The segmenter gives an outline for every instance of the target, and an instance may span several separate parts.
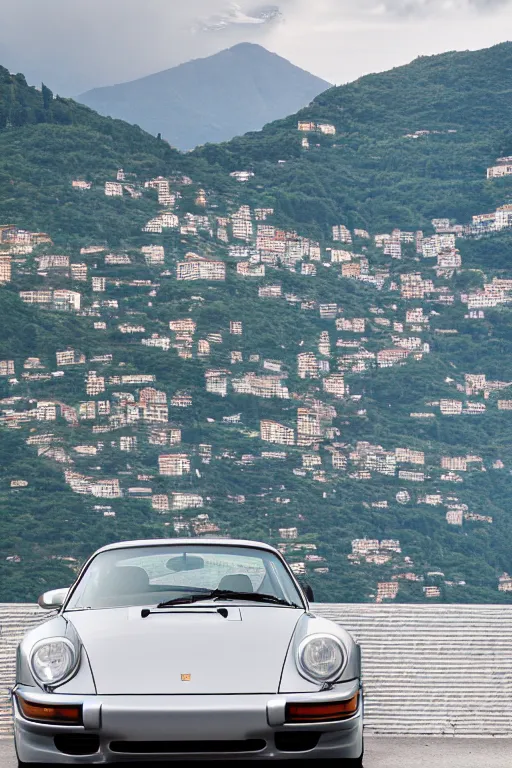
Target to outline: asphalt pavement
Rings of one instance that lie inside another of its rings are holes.
[[[366,737],[366,755],[364,763],[365,768],[512,768],[512,739],[464,738],[424,738],[412,737],[404,738]],[[0,739],[0,768],[17,768],[13,744],[10,739]]]

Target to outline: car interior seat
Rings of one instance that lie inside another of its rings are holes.
[[[249,577],[245,574],[231,574],[223,577],[219,582],[218,589],[234,591],[235,592],[242,592],[251,593],[254,591],[252,583]]]
[[[111,569],[106,575],[101,584],[102,592],[109,594],[122,595],[139,594],[144,593],[149,591],[149,578],[147,573],[143,568],[134,566],[119,566]]]

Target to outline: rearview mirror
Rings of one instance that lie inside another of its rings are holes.
[[[56,609],[61,608],[65,601],[69,592],[69,588],[60,588],[43,593],[38,599],[38,604],[41,608],[49,610],[50,609]]]
[[[173,572],[178,572],[204,569],[204,560],[202,557],[195,555],[187,555],[185,552],[184,554],[171,558],[167,561],[166,566],[167,569]]]

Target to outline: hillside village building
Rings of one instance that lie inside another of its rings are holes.
[[[253,264],[249,262],[239,262],[236,269],[238,275],[248,277],[265,277],[265,264]]]
[[[396,461],[399,463],[411,463],[415,464],[424,465],[425,463],[425,457],[424,452],[410,449],[411,448],[396,448],[395,453]]]
[[[512,578],[507,573],[503,573],[499,578],[499,583],[498,590],[504,592],[512,592]]]
[[[258,397],[269,398],[275,397],[283,399],[289,399],[289,393],[288,388],[282,385],[282,376],[260,376],[250,373],[241,378],[232,380],[233,391],[239,394],[250,394]]]
[[[122,494],[119,481],[118,479],[108,479],[110,480],[93,481],[90,485],[90,493],[97,498],[120,498]]]
[[[291,445],[295,445],[295,437],[294,430],[277,422],[269,420],[260,420],[260,437],[262,441],[279,444]]]
[[[343,399],[345,396],[345,389],[344,374],[333,374],[326,377],[322,380],[323,389],[326,393],[330,394],[339,399]]]
[[[441,399],[439,404],[441,414],[446,415],[457,415],[462,414],[463,405],[462,401],[451,399]]]
[[[88,182],[84,180],[73,180],[72,183],[72,188],[86,191],[84,190],[90,190],[92,187],[92,182]]]
[[[88,269],[87,264],[83,263],[71,263],[70,266],[71,276],[73,280],[80,282],[86,282]]]
[[[163,265],[165,256],[163,246],[152,245],[150,246],[143,246],[141,250],[145,257],[146,264],[149,266]]]
[[[340,331],[350,332],[357,333],[365,333],[366,323],[366,318],[356,318],[350,319],[342,317],[336,320],[336,329]]]
[[[282,295],[282,287],[280,284],[263,286],[258,289],[258,296],[261,298],[280,298]]]
[[[257,221],[264,221],[270,216],[274,215],[274,208],[256,208],[254,212]]]
[[[499,178],[500,177],[512,174],[512,156],[510,157],[503,157],[497,158],[496,165],[487,168],[487,179]]]
[[[190,393],[183,391],[179,391],[174,394],[171,400],[171,406],[175,407],[186,408],[192,406],[192,397]]]
[[[168,512],[170,508],[169,505],[169,497],[166,495],[159,494],[152,496],[152,508],[158,512],[163,513]]]
[[[234,238],[244,240],[248,242],[252,239],[253,233],[252,213],[250,208],[246,205],[240,207],[238,211],[231,216],[233,236]]]
[[[407,273],[400,276],[401,284],[401,295],[403,299],[421,299],[425,298],[425,295],[434,292],[434,283],[430,280],[424,280],[420,273]]]
[[[204,501],[203,496],[193,493],[173,492],[171,495],[171,502],[173,511],[177,509],[181,510],[193,508],[200,508],[204,506]]]
[[[444,469],[463,471],[467,471],[467,461],[466,457],[447,457],[443,456],[441,459],[441,467]]]
[[[391,348],[382,350],[377,353],[377,366],[380,368],[384,368],[391,367],[398,364],[403,364],[408,355],[408,350],[400,348]]]
[[[312,353],[300,353],[297,357],[297,369],[298,375],[301,379],[312,378],[318,378],[319,374],[319,365],[316,356]]]
[[[92,288],[93,292],[105,292],[106,288],[106,277],[92,277]]]
[[[166,403],[152,402],[146,402],[142,407],[142,418],[144,422],[155,424],[166,424],[169,419],[168,407]]]
[[[121,183],[115,182],[111,182],[107,181],[105,184],[105,195],[113,197],[118,196],[123,196],[123,188]]]
[[[177,280],[201,280],[224,281],[226,277],[226,266],[224,262],[211,260],[192,254],[187,254],[188,260],[184,262],[178,262],[177,267]]]
[[[350,232],[345,225],[339,225],[337,226],[333,226],[332,231],[332,237],[333,241],[339,241],[344,243],[351,244],[352,242],[352,237]]]
[[[243,183],[247,182],[255,175],[253,172],[244,170],[245,171],[236,171],[228,174],[237,181]]]
[[[152,445],[168,445],[172,446],[181,443],[181,429],[176,428],[162,427],[151,428],[148,437],[148,442]]]
[[[0,283],[3,284],[7,283],[11,281],[12,274],[12,270],[11,265],[12,257],[8,255],[0,255]]]
[[[142,231],[148,233],[161,234],[163,231],[163,226],[161,218],[157,217],[152,219],[144,226]]]
[[[377,595],[375,601],[377,603],[381,603],[385,600],[391,600],[395,599],[398,593],[399,586],[397,582],[379,582],[378,584]]]
[[[330,124],[322,123],[316,124],[315,122],[307,121],[298,121],[298,130],[302,132],[318,132],[323,134],[332,136],[336,135],[336,129],[334,125]]]
[[[210,370],[205,372],[206,384],[206,391],[215,394],[225,397],[227,396],[227,376],[225,371]]]
[[[190,473],[191,468],[190,464],[190,460],[187,454],[172,454],[168,455],[161,455],[158,457],[159,471],[161,475],[170,476],[179,476]]]
[[[0,376],[7,376],[15,374],[15,368],[13,360],[4,360],[0,362]]]

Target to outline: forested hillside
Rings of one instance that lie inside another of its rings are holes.
[[[33,600],[43,589],[66,584],[89,551],[110,540],[147,536],[231,535],[269,540],[283,550],[299,576],[309,579],[321,600],[507,601],[512,593],[510,494],[512,402],[511,271],[512,214],[508,165],[512,45],[481,52],[442,55],[326,92],[307,110],[252,135],[183,155],[138,129],[27,86],[23,78],[0,69],[0,306],[3,332],[0,341],[0,501],[1,507],[0,600]]]
[[[246,169],[257,172],[249,184],[253,198],[264,196],[288,222],[299,221],[313,233],[326,236],[331,225],[341,217],[348,227],[362,227],[384,232],[395,226],[408,229],[423,227],[440,214],[465,223],[476,212],[502,203],[504,194],[501,184],[486,184],[485,169],[494,158],[512,153],[510,81],[512,77],[512,43],[504,43],[483,51],[445,54],[419,58],[410,64],[379,74],[367,76],[347,85],[329,89],[316,98],[312,105],[293,116],[266,126],[263,131],[235,139],[229,143],[202,147],[194,154],[227,171]],[[297,137],[298,120],[332,124],[337,128],[334,136],[317,133],[309,137],[309,151],[304,151]]]

